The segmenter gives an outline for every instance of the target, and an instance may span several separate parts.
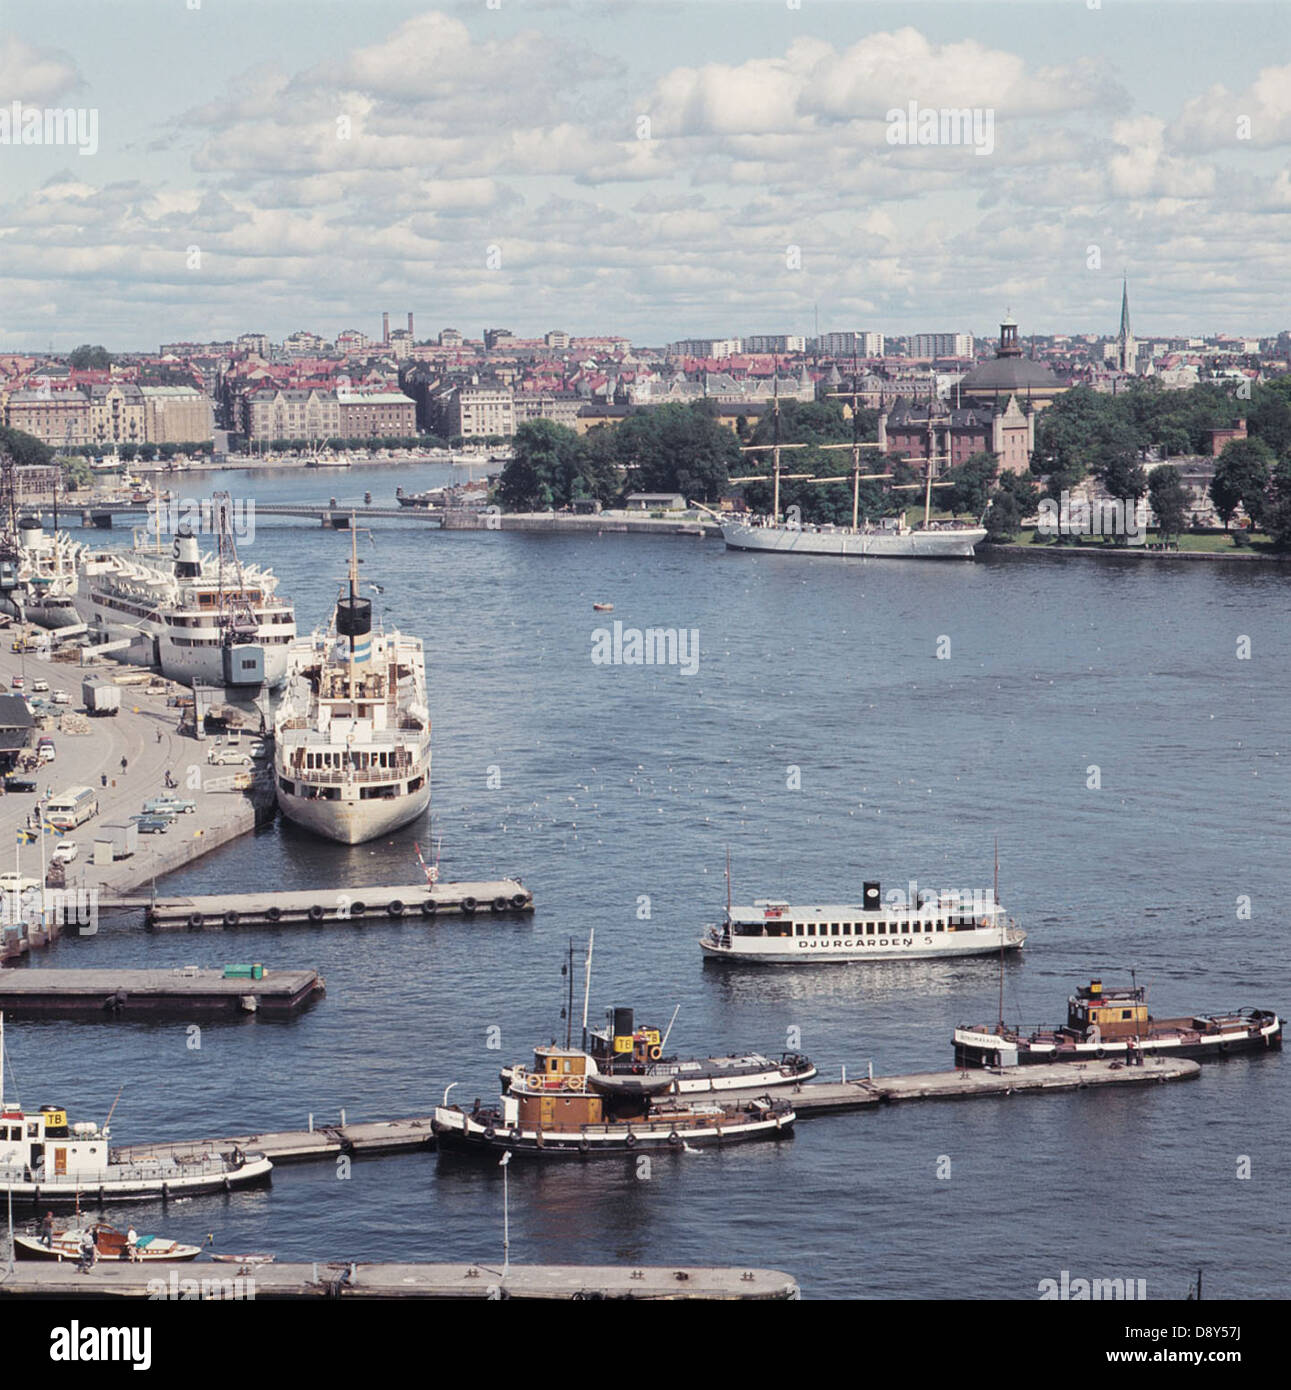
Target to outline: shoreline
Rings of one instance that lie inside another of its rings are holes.
[[[1260,563],[1282,566],[1291,563],[1291,552],[1283,554],[1239,550],[1225,551],[1149,550],[1143,547],[1081,546],[1054,546],[1012,542],[979,546],[975,558],[981,559],[994,554],[1011,554],[1057,558],[1080,557],[1106,560],[1130,558],[1139,561],[1173,562],[1178,561],[1194,561]]]

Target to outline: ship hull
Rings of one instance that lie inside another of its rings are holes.
[[[977,544],[986,537],[984,528],[937,531],[912,530],[902,534],[880,531],[822,530],[786,527],[758,527],[741,524],[722,523],[723,536],[728,549],[860,559],[870,558],[939,559],[973,558]]]
[[[279,809],[286,818],[319,836],[344,844],[358,844],[394,832],[422,816],[430,805],[431,791],[429,782],[430,768],[428,758],[425,771],[425,785],[416,792],[403,797],[386,800],[358,800],[356,787],[354,800],[328,800],[305,798],[283,792],[280,785],[276,793]]]
[[[99,1205],[120,1202],[156,1200],[225,1192],[264,1184],[270,1182],[272,1163],[267,1158],[250,1159],[239,1168],[191,1174],[181,1172],[155,1176],[136,1174],[110,1176],[85,1175],[79,1180],[62,1179],[44,1182],[0,1183],[0,1198],[10,1194],[15,1202],[27,1201],[42,1208]]]
[[[49,630],[57,630],[80,625],[82,619],[70,600],[52,603],[33,598],[23,598],[21,592],[0,592],[0,612]]]
[[[996,1035],[986,1030],[956,1029],[953,1039],[956,1065],[965,1066],[1033,1065],[1098,1060],[1126,1060],[1130,1052],[1129,1040],[1119,1039],[1102,1042],[1072,1042],[1036,1041]],[[1146,1034],[1137,1040],[1134,1050],[1145,1058],[1166,1057],[1205,1061],[1243,1054],[1281,1049],[1283,1021],[1271,1015],[1250,1026],[1223,1028],[1213,1034],[1183,1032],[1158,1035]]]
[[[867,965],[895,961],[906,962],[981,955],[998,956],[1001,951],[1020,951],[1026,941],[1024,932],[1010,930],[1003,939],[997,931],[946,933],[947,938],[960,934],[966,938],[963,942],[941,939],[938,935],[874,937],[791,938],[734,938],[734,944],[723,945],[723,933],[717,932],[699,940],[705,959],[764,966],[824,966]]]
[[[223,651],[222,647],[178,648],[165,631],[159,631],[145,620],[141,630],[103,622],[97,613],[91,613],[87,623],[91,643],[112,643],[129,640],[129,645],[104,654],[121,663],[157,670],[168,679],[190,686],[195,683],[223,687],[228,685],[224,672]],[[264,686],[271,689],[281,686],[286,677],[288,644],[262,645],[264,657]]]
[[[660,1150],[683,1152],[686,1148],[715,1147],[762,1139],[786,1137],[792,1133],[793,1114],[724,1120],[721,1124],[680,1128],[665,1124],[608,1124],[567,1131],[494,1128],[478,1124],[469,1117],[452,1112],[438,1112],[432,1124],[439,1149],[481,1155],[502,1153],[550,1161],[630,1156]]]

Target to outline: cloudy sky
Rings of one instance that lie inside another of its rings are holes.
[[[97,123],[97,150],[0,142],[0,351],[98,340],[116,349],[306,327],[330,337],[349,326],[377,335],[384,308],[398,327],[413,309],[420,338],[450,324],[475,337],[486,326],[620,333],[646,344],[687,336],[788,332],[838,329],[991,332],[1009,306],[1026,332],[1115,332],[1125,268],[1138,333],[1272,333],[1291,322],[1291,5],[1071,0],[889,5],[861,0],[463,0],[440,4],[314,0],[47,0],[0,7],[0,110],[75,106]],[[891,144],[887,112],[910,106],[989,111],[993,146]]]

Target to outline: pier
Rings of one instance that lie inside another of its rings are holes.
[[[812,1081],[790,1088],[776,1088],[774,1094],[790,1101],[799,1118],[852,1111],[879,1105],[922,1100],[958,1100],[1068,1091],[1101,1087],[1139,1086],[1194,1079],[1200,1074],[1201,1064],[1188,1059],[1155,1057],[1134,1068],[1111,1060],[1070,1063],[1039,1064],[1004,1068],[970,1068],[832,1082]],[[724,1092],[722,1097],[750,1101],[766,1091],[743,1090]]]
[[[533,893],[516,879],[501,879],[476,882],[438,883],[429,891],[426,884],[383,886],[373,885],[164,898],[122,896],[110,904],[115,907],[144,909],[146,925],[159,930],[197,929],[249,925],[301,924],[315,926],[398,920],[406,916],[430,919],[440,915],[494,915],[533,912]]]
[[[790,1101],[800,1120],[916,1100],[959,1100],[1041,1094],[1110,1087],[1143,1086],[1197,1078],[1202,1066],[1188,1059],[1156,1059],[1132,1068],[1110,1061],[1023,1066],[1001,1069],[961,1069],[841,1082],[808,1082],[796,1087],[775,1087],[774,1096]],[[277,1164],[334,1158],[341,1154],[373,1157],[435,1147],[430,1116],[348,1124],[343,1110],[338,1123],[315,1123],[311,1114],[308,1128],[217,1138],[132,1145],[121,1150],[125,1155],[177,1155],[209,1149],[262,1152]],[[768,1093],[763,1090],[722,1092],[721,1100],[736,1104]]]
[[[0,1268],[0,1298],[146,1299],[150,1297],[202,1300],[293,1300],[329,1298],[398,1300],[681,1301],[794,1301],[801,1295],[793,1276],[774,1270],[707,1267],[509,1265],[504,1274],[502,1264],[427,1264],[339,1262],[244,1264],[100,1262],[86,1274],[68,1262],[17,1261],[12,1272]]]
[[[292,1016],[323,995],[326,985],[316,969],[264,970],[257,976],[253,965],[206,969],[193,966],[170,969],[32,969],[0,972],[0,1012],[13,1017],[28,1018],[67,1016],[114,1018],[169,1014],[232,1015],[261,1012],[274,1017]]]

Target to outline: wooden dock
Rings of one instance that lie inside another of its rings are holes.
[[[238,1147],[245,1152],[262,1153],[276,1165],[333,1158],[343,1154],[355,1156],[380,1156],[432,1148],[434,1144],[430,1116],[347,1124],[343,1110],[338,1122],[321,1121],[316,1125],[310,1115],[307,1129],[267,1132],[212,1139],[173,1141],[125,1146],[119,1150],[126,1158],[177,1156],[214,1149],[224,1153]]]
[[[227,978],[223,970],[191,966],[171,969],[29,969],[0,971],[0,1012],[18,1017],[82,1016],[109,1019],[183,1012],[203,1015],[257,1013],[280,1017],[296,1013],[325,993],[324,978],[313,969],[265,970],[259,979],[242,975]]]
[[[533,894],[517,879],[500,879],[480,882],[439,883],[430,891],[425,884],[384,886],[379,885],[164,898],[133,896],[103,902],[103,908],[143,908],[147,925],[162,930],[289,924],[319,925],[350,924],[415,917],[431,919],[439,915],[496,915],[533,912]]]
[[[676,1301],[787,1301],[801,1296],[793,1276],[774,1270],[706,1267],[511,1265],[504,1274],[500,1261],[483,1264],[373,1264],[351,1262],[237,1265],[211,1263],[99,1264],[84,1274],[73,1264],[59,1262],[17,1261],[12,1272],[0,1266],[0,1297],[15,1298],[255,1300],[294,1300],[324,1298],[401,1300]]]

